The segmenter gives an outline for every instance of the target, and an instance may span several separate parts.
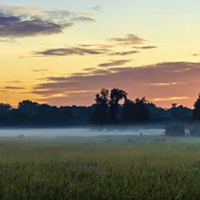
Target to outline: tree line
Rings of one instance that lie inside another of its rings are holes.
[[[63,127],[74,126],[89,125],[92,112],[93,112],[94,106],[89,107],[75,106],[60,106],[62,107],[51,106],[47,104],[38,104],[37,102],[33,102],[29,100],[25,100],[21,102],[20,101],[17,108],[12,108],[9,104],[5,104],[1,103],[0,106],[0,126],[7,127],[13,126],[15,127],[19,126],[20,127]]]
[[[41,104],[28,100],[21,101],[16,108],[12,108],[9,104],[0,103],[0,126],[3,127],[60,127],[96,125],[131,125],[143,123],[154,123],[177,122],[185,122],[200,121],[200,93],[194,105],[194,109],[193,110],[189,108],[172,104],[172,107],[168,109],[161,108],[150,102],[144,97],[135,99],[135,100],[128,99],[128,94],[123,90],[114,87],[110,92],[108,89],[102,89],[99,93],[95,95],[95,103],[90,106],[63,106],[59,107],[46,104]]]

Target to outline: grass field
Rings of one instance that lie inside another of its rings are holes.
[[[188,199],[186,200],[200,199],[200,138],[175,138],[160,136],[145,137],[127,136],[101,136],[103,137],[77,138],[43,139],[44,140],[20,138],[12,139],[0,139],[0,200],[24,200],[28,199],[35,200],[66,200],[124,200],[175,200]]]

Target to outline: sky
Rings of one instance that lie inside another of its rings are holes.
[[[129,99],[141,98],[145,96],[148,101],[165,108],[169,108],[174,103],[192,108],[200,91],[200,0],[194,0],[117,0],[59,0],[55,1],[51,0],[0,0],[0,43],[1,47],[0,56],[0,102],[17,106],[19,102],[27,99],[41,103],[46,103],[50,105],[63,106],[69,105],[88,106],[94,103],[95,95],[103,88],[109,89],[118,88],[127,91]]]

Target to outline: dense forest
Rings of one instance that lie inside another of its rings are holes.
[[[51,106],[47,104],[40,104],[29,100],[25,100],[19,103],[17,108],[13,108],[8,104],[0,103],[0,126],[3,127],[62,127],[77,126],[100,125],[131,125],[149,123],[147,124],[155,123],[178,122],[183,122],[200,121],[200,94],[194,104],[194,110],[181,105],[177,106],[175,102],[170,109],[161,108],[150,102],[145,97],[132,100],[128,99],[125,91],[115,88],[110,91],[106,89],[102,89],[99,94],[96,94],[95,99],[95,103],[92,105],[87,107],[83,106],[60,106],[62,107]]]

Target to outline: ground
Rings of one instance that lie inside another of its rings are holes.
[[[54,139],[1,138],[0,143],[0,199],[49,199],[47,200],[66,199],[89,199],[93,200],[110,199],[116,200],[141,199],[155,200],[178,199],[200,199],[200,142],[200,138],[180,138],[160,136],[135,136],[127,135],[125,136],[105,136],[84,138],[78,137],[66,137]]]

